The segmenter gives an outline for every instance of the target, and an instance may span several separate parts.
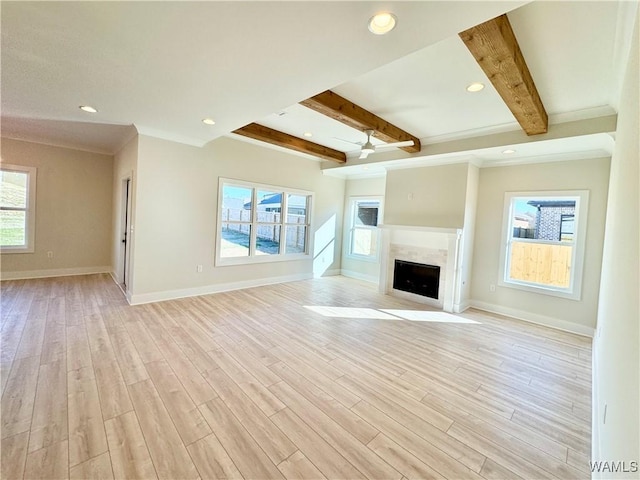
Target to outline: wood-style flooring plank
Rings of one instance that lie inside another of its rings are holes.
[[[0,445],[1,454],[0,467],[0,478],[7,479],[19,479],[23,477],[28,450],[29,432],[27,431],[8,437],[2,439]]]
[[[289,480],[310,479],[308,480],[321,479],[327,478],[315,467],[311,461],[305,457],[303,453],[298,450],[289,457],[281,462],[278,467],[285,477]]]
[[[28,454],[27,457],[24,478],[32,480],[61,480],[69,478],[68,449],[68,441],[64,440]]]
[[[214,434],[211,434],[193,443],[187,447],[189,453],[200,474],[201,478],[205,479],[212,478],[219,479],[238,480],[243,479],[242,475],[233,462],[222,445]]]
[[[82,368],[68,372],[67,376],[68,394],[68,421],[69,443],[69,465],[73,466],[86,461],[108,450],[102,414],[97,387],[93,370],[89,368]]]
[[[207,379],[216,390],[221,398],[229,409],[265,452],[273,463],[277,465],[296,451],[296,447],[269,419],[259,408],[221,368],[207,372]]]
[[[67,392],[67,378],[66,363],[61,360],[40,366],[39,371],[37,390],[32,418],[29,451],[31,452],[68,439]]]
[[[108,419],[105,425],[114,477],[118,479],[123,478],[129,478],[152,479],[157,478],[156,472],[137,418],[135,412],[131,411],[122,415]]]
[[[173,479],[178,478],[185,479],[198,478],[198,473],[173,423],[169,414],[151,380],[144,380],[129,386],[130,395],[138,417],[143,434],[149,449],[150,454],[159,479]]]
[[[71,468],[69,474],[71,480],[84,480],[88,479],[95,480],[113,480],[114,478],[109,453],[105,453],[88,460]]]
[[[289,409],[285,408],[272,416],[272,420],[299,448],[303,453],[321,472],[327,479],[363,479],[367,477],[350,463],[338,452],[337,448],[327,442],[298,416]]]
[[[284,381],[269,387],[297,416],[303,415],[307,423],[326,441],[339,447],[342,455],[352,464],[369,478],[395,478],[399,479],[403,476],[374,453],[363,445],[359,440],[310,402],[293,388]]]
[[[238,469],[245,478],[260,478],[279,479],[284,478],[277,468],[249,433],[241,424],[225,404],[220,397],[204,404],[199,407],[205,418],[216,434],[220,442]]]
[[[39,368],[39,357],[35,356],[15,360],[4,391],[1,402],[1,427],[0,429],[2,438],[9,437],[22,432],[29,431],[31,424],[34,403],[35,399]]]
[[[362,401],[351,409],[381,431],[384,435],[392,440],[446,478],[467,478],[480,480],[480,476],[475,472],[479,472],[485,460],[484,456],[463,443],[453,439],[448,442],[445,436],[442,443],[431,443],[414,433],[405,426],[397,422],[381,411],[366,402]]]
[[[163,360],[149,363],[146,366],[151,378],[181,437],[184,444],[188,445],[212,433],[210,428],[180,382],[167,362]]]

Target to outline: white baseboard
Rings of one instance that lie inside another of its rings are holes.
[[[475,300],[470,300],[470,307],[489,312],[507,316],[532,323],[545,326],[572,333],[593,338],[595,332],[594,328],[582,325],[556,318],[537,314],[517,309]]]
[[[463,313],[463,312],[471,307],[471,304],[469,300],[464,300],[458,304],[454,303],[453,308],[453,312],[456,313]]]
[[[332,276],[337,276],[341,274],[341,270],[339,269],[330,269],[332,270],[328,270],[324,271],[321,275],[318,275],[314,274],[313,276],[314,278],[318,278]]]
[[[111,266],[103,266],[101,267],[83,267],[59,269],[38,270],[28,271],[6,272],[0,272],[0,280],[16,280],[42,278],[81,275],[95,274],[102,273],[110,273],[112,268]]]
[[[340,271],[341,275],[347,277],[359,280],[364,281],[378,285],[380,279],[376,276],[366,275],[361,273],[349,270],[343,269]]]
[[[299,274],[235,282],[182,289],[141,294],[126,295],[128,302],[132,305],[136,305],[188,297],[204,295],[223,292],[242,289],[296,281],[307,280],[314,277],[311,273]]]

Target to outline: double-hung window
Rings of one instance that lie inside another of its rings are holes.
[[[574,299],[580,298],[586,229],[588,198],[588,191],[562,191],[560,192],[519,192],[506,194],[503,227],[503,242],[501,256],[499,285]]]
[[[374,261],[378,259],[379,253],[379,241],[380,234],[378,225],[382,217],[382,199],[379,197],[352,197],[350,201],[349,249],[349,255],[355,258]]]
[[[219,182],[219,207],[216,246],[216,265],[224,265],[308,258],[312,194],[308,192],[221,178]]]
[[[34,251],[35,225],[36,172],[36,168],[15,165],[1,164],[0,169],[0,242],[2,253],[30,253]]]

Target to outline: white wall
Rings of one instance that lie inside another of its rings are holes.
[[[639,20],[637,14],[631,53],[622,90],[615,148],[611,161],[611,171],[605,240],[602,267],[602,275],[597,322],[597,331],[594,341],[593,383],[594,389],[593,414],[593,460],[625,462],[628,470],[632,460],[640,464],[640,340],[639,275],[640,255],[639,220],[640,160],[639,81],[638,36]],[[595,474],[594,478],[638,478],[638,471],[634,473],[611,473]],[[606,405],[606,424],[604,421]]]
[[[595,325],[599,290],[610,161],[604,158],[564,162],[485,168],[480,170],[471,288],[472,304],[488,310],[585,334],[592,334]],[[500,252],[505,192],[532,191],[539,190],[589,190],[589,205],[582,291],[582,299],[578,301],[523,291],[498,285]],[[491,292],[489,286],[496,285],[496,292]]]
[[[199,294],[226,288],[233,288],[281,280],[311,277],[314,273],[313,259],[221,267],[214,267],[218,186],[219,177],[231,178],[315,192],[312,222],[312,236],[320,229],[327,241],[320,246],[320,239],[316,240],[316,250],[321,247],[324,255],[319,255],[314,269],[329,272],[339,271],[343,218],[344,180],[321,175],[319,163],[273,149],[263,147],[229,138],[218,139],[202,148],[198,148],[141,135],[138,140],[133,286],[132,290],[134,303],[178,296]],[[203,265],[203,273],[196,273],[196,265]]]
[[[362,197],[383,197],[385,193],[385,188],[386,180],[384,176],[371,178],[354,179],[346,180],[344,208],[345,215],[343,228],[344,232],[342,258],[342,274],[346,276],[376,283],[378,282],[380,271],[380,261],[368,261],[355,258],[348,255],[350,211],[349,210],[351,197],[357,196]],[[384,209],[384,200],[383,202],[383,211]]]
[[[385,196],[384,224],[450,228],[462,228],[464,221],[468,165],[459,164],[396,170],[387,171],[387,178]]]
[[[2,279],[49,276],[110,271],[111,259],[111,210],[113,162],[113,156],[2,138],[2,163],[37,167],[35,249],[34,253],[2,254],[1,259]],[[53,259],[47,256],[48,251],[53,252]]]

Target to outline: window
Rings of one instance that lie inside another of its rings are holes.
[[[30,253],[34,251],[36,168],[3,164],[0,168],[0,241],[2,253]]]
[[[294,259],[308,257],[309,251],[310,213],[312,196],[310,192],[297,191],[270,186],[254,184],[237,180],[219,179],[219,210],[217,240],[216,265],[223,265]]]
[[[507,193],[505,197],[504,230],[504,242],[501,255],[500,278],[499,285],[574,299],[579,299],[580,295],[586,228],[588,197],[588,191],[566,191],[564,192],[539,192]]]
[[[382,217],[381,198],[369,198],[353,197],[350,202],[349,250],[349,255],[357,258],[370,260],[374,261],[378,259],[379,247],[379,234],[378,223]]]

